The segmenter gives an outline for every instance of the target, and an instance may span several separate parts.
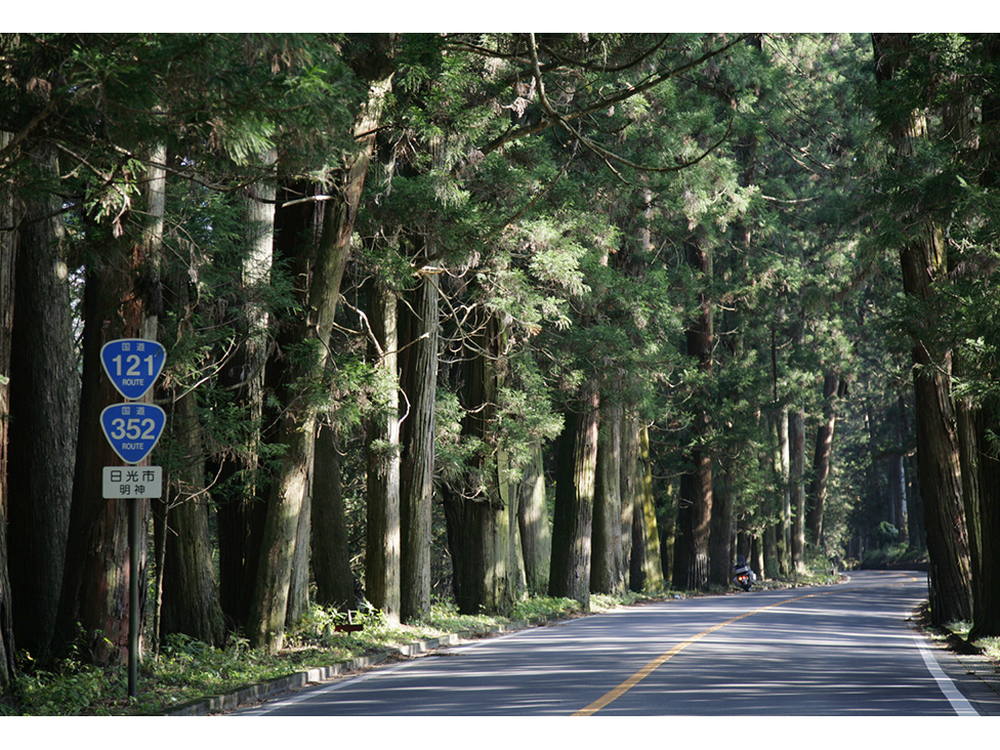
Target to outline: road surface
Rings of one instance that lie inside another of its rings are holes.
[[[937,716],[1000,714],[1000,696],[983,681],[970,677],[956,658],[931,644],[906,620],[927,594],[924,574],[892,572],[856,572],[849,582],[833,586],[700,597],[638,606],[489,639],[302,691],[237,714],[280,716],[638,716]]]

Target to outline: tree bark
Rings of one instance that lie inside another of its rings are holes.
[[[496,407],[507,367],[504,353],[507,321],[492,319],[483,322],[475,350],[467,353],[468,358],[463,368],[461,400],[466,413],[462,425],[463,434],[474,436],[485,446],[461,486],[444,486],[448,541],[453,563],[453,584],[460,612],[508,614],[523,591],[524,568],[521,560],[521,544],[517,518],[517,493],[509,478],[510,470],[508,458],[498,445],[495,431]]]
[[[591,541],[597,458],[600,397],[595,386],[589,383],[584,389],[578,413],[568,413],[566,420],[567,425],[560,440],[560,453],[554,521],[552,558],[549,589],[550,595],[569,597],[580,602],[585,612],[589,609],[590,589]]]
[[[620,593],[625,589],[626,573],[623,563],[621,492],[622,430],[623,406],[618,402],[602,401],[598,447],[596,487],[593,516],[592,541],[591,592],[596,593]]]
[[[621,444],[620,484],[621,500],[620,541],[622,553],[622,569],[630,590],[641,590],[641,583],[637,576],[634,581],[632,561],[634,556],[633,537],[634,520],[641,484],[639,473],[640,435],[640,423],[633,409],[626,408],[623,413]],[[662,570],[670,570],[669,563],[662,566]]]
[[[407,348],[402,356],[405,388],[409,405],[409,415],[403,423],[403,451],[401,473],[401,512],[402,534],[401,579],[401,617],[406,622],[417,620],[429,613],[431,589],[431,528],[434,463],[435,421],[438,361],[438,275],[424,268],[419,275],[419,285],[411,296],[414,314],[403,313],[408,323]]]
[[[932,332],[936,326],[935,316],[928,310],[922,321],[912,321],[918,467],[930,561],[931,595],[931,619],[936,624],[971,618],[971,572],[967,534],[962,503],[959,452],[954,410],[950,395],[951,351],[934,347]],[[933,302],[937,295],[935,285],[947,272],[946,247],[942,230],[929,216],[913,216],[916,232],[899,247],[904,291],[912,299],[925,304]],[[909,112],[886,121],[895,148],[895,164],[902,169],[913,159],[918,142],[927,138],[926,117],[915,105]],[[913,51],[911,36],[906,34],[874,34],[876,80],[885,87],[907,63]]]
[[[840,384],[840,376],[834,372],[827,372],[824,377],[823,404],[823,419],[817,431],[813,464],[813,476],[810,482],[808,493],[808,504],[807,527],[812,542],[819,549],[824,548],[823,525],[827,487],[831,468],[833,440],[837,416],[836,407],[836,400]]]
[[[979,584],[975,590],[976,600],[972,630],[969,635],[970,641],[985,637],[1000,637],[1000,588],[996,584],[1000,571],[1000,459],[995,448],[981,451],[978,464],[979,482],[981,490],[980,517],[981,539]],[[977,416],[976,429],[980,446],[989,445],[989,433],[996,434],[1000,420],[1000,404],[994,401],[983,406]]]
[[[316,599],[319,604],[342,610],[352,608],[356,604],[355,581],[351,568],[348,541],[348,534],[341,479],[341,457],[337,444],[337,435],[334,427],[324,426],[319,429],[316,440],[314,466],[312,510],[312,564],[316,587]]]
[[[14,606],[14,631],[19,646],[44,659],[54,632],[62,581],[71,506],[80,384],[77,372],[70,304],[70,284],[61,219],[56,215],[63,199],[42,189],[33,189],[24,204],[24,215],[19,234],[12,345],[15,356],[10,364],[9,525],[9,568]],[[32,155],[36,168],[55,181],[59,167],[53,148],[37,147]]]
[[[367,440],[368,465],[367,504],[366,591],[367,599],[385,614],[390,622],[399,623],[400,613],[400,496],[399,391],[397,369],[397,352],[399,345],[397,331],[397,296],[378,279],[372,291],[369,316],[372,335],[379,350],[372,353],[380,389],[377,413],[369,422]]]
[[[658,592],[666,589],[661,560],[662,560],[656,520],[655,500],[653,493],[652,459],[650,453],[648,426],[643,425],[640,430],[639,439],[639,496],[634,515],[634,523],[639,527],[633,538],[633,544],[642,549],[641,566],[642,590],[649,592]]]
[[[218,490],[215,494],[218,527],[221,605],[228,620],[234,626],[246,625],[256,575],[264,508],[258,496],[261,489],[258,478],[265,384],[265,374],[270,336],[268,329],[271,321],[265,300],[274,258],[275,212],[273,201],[277,194],[274,179],[265,179],[252,184],[240,198],[244,221],[244,242],[246,250],[240,267],[240,289],[232,303],[237,347],[228,364],[219,375],[220,386],[234,394],[234,401],[244,413],[246,422],[245,440],[239,451],[229,453],[220,459]],[[260,156],[260,167],[271,167],[276,163],[277,153],[270,151]]]
[[[160,167],[149,167],[145,176],[145,211],[139,240],[130,239],[130,231],[120,238],[107,237],[109,227],[90,228],[106,245],[103,253],[94,253],[94,259],[87,267],[84,297],[83,381],[67,554],[54,642],[63,649],[76,642],[77,628],[82,627],[89,660],[100,666],[125,662],[128,644],[129,598],[127,511],[125,502],[139,503],[139,530],[148,526],[149,502],[144,499],[109,501],[102,498],[102,467],[121,464],[100,429],[100,413],[105,406],[121,399],[101,370],[100,351],[105,342],[121,338],[157,339],[157,318],[160,302],[159,258],[163,224],[164,170]],[[145,605],[146,535],[140,534],[139,562],[140,622]],[[165,161],[162,151],[151,156],[155,165]]]
[[[550,569],[551,547],[552,542],[546,505],[546,493],[542,449],[541,444],[534,444],[532,452],[533,456],[525,471],[519,487],[518,517],[527,588],[530,593],[537,596],[547,594]]]
[[[729,586],[734,557],[732,549],[735,532],[734,503],[730,474],[726,460],[720,460],[717,465],[721,470],[717,475],[717,480],[713,498],[713,509],[711,526],[710,583],[720,586]]]
[[[172,440],[181,456],[181,465],[176,468],[170,483],[170,506],[166,518],[163,582],[163,601],[160,631],[164,634],[181,633],[218,647],[224,642],[224,623],[212,557],[212,545],[209,527],[209,498],[205,486],[205,465],[195,395],[189,392],[176,402],[171,415]]]
[[[8,572],[8,543],[7,538],[9,493],[7,484],[9,435],[11,334],[13,327],[14,299],[14,280],[16,264],[16,232],[4,228],[14,226],[13,198],[6,185],[0,185],[0,695],[5,694],[15,674],[15,644],[13,628],[11,587]],[[0,130],[0,149],[5,148],[11,138],[9,133]]]
[[[791,533],[791,559],[793,571],[799,576],[806,572],[805,557],[805,498],[804,475],[805,433],[805,413],[800,409],[793,411],[789,416],[790,475],[789,481],[792,516]]]
[[[315,407],[297,391],[298,383],[313,381],[322,376],[328,357],[328,343],[339,298],[341,281],[349,254],[352,234],[374,142],[374,135],[390,85],[391,74],[369,86],[368,99],[355,123],[354,130],[358,147],[341,174],[337,200],[326,202],[319,246],[314,258],[309,248],[299,249],[305,256],[296,259],[301,280],[308,284],[303,314],[279,332],[279,346],[283,353],[298,351],[295,363],[285,354],[274,361],[274,381],[280,386],[279,399],[285,408],[278,422],[275,442],[286,446],[268,495],[260,556],[248,628],[253,643],[273,652],[279,650],[283,644],[294,544],[308,482],[316,422]]]

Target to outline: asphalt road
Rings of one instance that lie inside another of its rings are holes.
[[[702,597],[638,606],[480,641],[299,692],[237,714],[280,716],[551,716],[583,715],[792,716],[938,716],[1000,714],[1000,695],[957,658],[926,640],[906,620],[927,594],[923,573],[859,572],[846,583],[835,586]]]

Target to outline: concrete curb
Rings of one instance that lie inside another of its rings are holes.
[[[349,661],[303,671],[238,688],[228,692],[189,701],[164,712],[165,716],[202,716],[230,712],[244,705],[260,703],[283,694],[299,690],[309,685],[321,683],[376,667],[395,657],[412,658],[442,648],[464,644],[486,637],[556,622],[564,618],[543,619],[539,618],[524,622],[517,622],[490,628],[482,631],[465,631],[407,643],[383,652],[356,658]]]

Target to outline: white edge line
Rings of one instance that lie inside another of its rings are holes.
[[[933,654],[918,635],[914,635],[915,641],[927,668],[936,681],[940,689],[951,705],[956,714],[960,716],[976,716],[980,715],[967,699],[959,691],[952,680],[944,673]]]

